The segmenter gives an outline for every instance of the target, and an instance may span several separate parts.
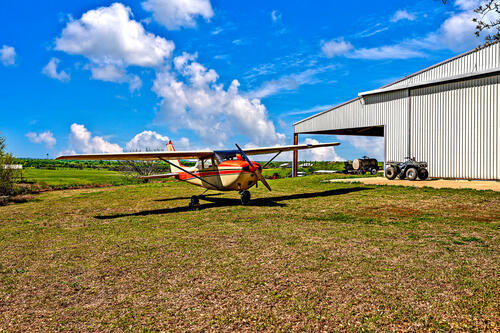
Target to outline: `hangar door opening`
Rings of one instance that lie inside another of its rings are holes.
[[[355,148],[357,144],[353,143],[356,142],[355,138],[358,137],[364,138],[371,137],[384,138],[382,159],[385,164],[386,158],[386,142],[384,134],[385,132],[385,126],[381,125],[378,126],[372,126],[352,128],[341,129],[320,131],[313,132],[299,133],[294,133],[294,144],[298,144],[299,140],[299,134],[304,135],[333,135],[344,136],[347,138],[353,138],[353,140],[341,138],[340,137],[341,141],[346,141],[351,143]],[[297,175],[299,156],[300,152],[295,151],[293,155],[292,172],[293,177],[296,177]],[[365,153],[369,155],[370,151]],[[376,156],[376,157],[380,158],[380,156]],[[359,156],[360,158],[363,156]]]

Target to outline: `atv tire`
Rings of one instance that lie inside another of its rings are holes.
[[[405,174],[408,179],[408,180],[413,181],[417,179],[418,173],[417,169],[413,167],[411,167],[407,169]]]
[[[429,174],[427,169],[423,168],[418,170],[418,178],[421,180],[426,180],[428,178]]]
[[[385,174],[387,179],[392,180],[394,180],[396,178],[397,174],[397,169],[395,167],[391,166],[387,166],[385,170]]]

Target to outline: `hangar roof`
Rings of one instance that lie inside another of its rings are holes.
[[[500,72],[500,42],[497,41],[482,47],[474,49],[451,58],[404,77],[382,87],[374,90],[359,93],[358,97],[352,99],[343,103],[294,123],[294,125],[301,123],[322,114],[336,109],[354,101],[366,95],[376,94],[391,91],[436,84],[444,82],[463,80],[473,77],[495,74]]]

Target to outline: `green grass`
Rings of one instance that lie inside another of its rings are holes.
[[[248,206],[239,206],[237,192],[215,193],[202,201],[198,211],[187,210],[188,197],[201,192],[200,188],[174,182],[48,192],[36,196],[37,201],[0,206],[0,331],[227,331],[494,331],[499,329],[500,194],[490,191],[409,188],[352,184],[321,183],[332,176],[313,176],[269,181],[274,191],[269,193],[263,186],[252,190],[253,200]]]
[[[23,178],[29,182],[40,183],[55,187],[69,187],[87,185],[103,184],[118,185],[129,183],[131,183],[131,180],[126,179],[121,172],[93,169],[85,169],[63,168],[59,168],[55,170],[27,168],[23,172]]]

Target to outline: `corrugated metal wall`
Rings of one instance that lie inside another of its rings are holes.
[[[499,135],[500,121],[499,115],[500,93],[500,75],[491,77],[465,81],[412,90],[411,95],[411,151],[413,156],[420,160],[428,161],[430,175],[434,177],[482,179],[500,179]]]
[[[500,43],[496,43],[485,48],[458,57],[417,73],[394,83],[390,84],[384,87],[403,87],[414,84],[426,82],[443,78],[483,71],[491,69],[498,69],[500,66]]]
[[[364,96],[362,104],[359,98],[294,124],[294,133],[315,133],[323,131],[375,126],[385,126],[385,160],[402,160],[409,155],[428,162],[430,177],[482,179],[500,179],[500,138],[499,134],[500,122],[500,75],[431,86],[423,88],[407,89]],[[500,68],[500,42],[480,50],[464,55],[393,84],[399,86],[492,69]]]
[[[364,105],[359,98],[339,107],[311,118],[294,126],[295,133],[307,133],[339,129],[378,126],[385,126],[386,151],[385,156],[386,160],[401,160],[408,155],[408,94],[407,90],[401,90],[392,92],[368,96],[364,98]]]

